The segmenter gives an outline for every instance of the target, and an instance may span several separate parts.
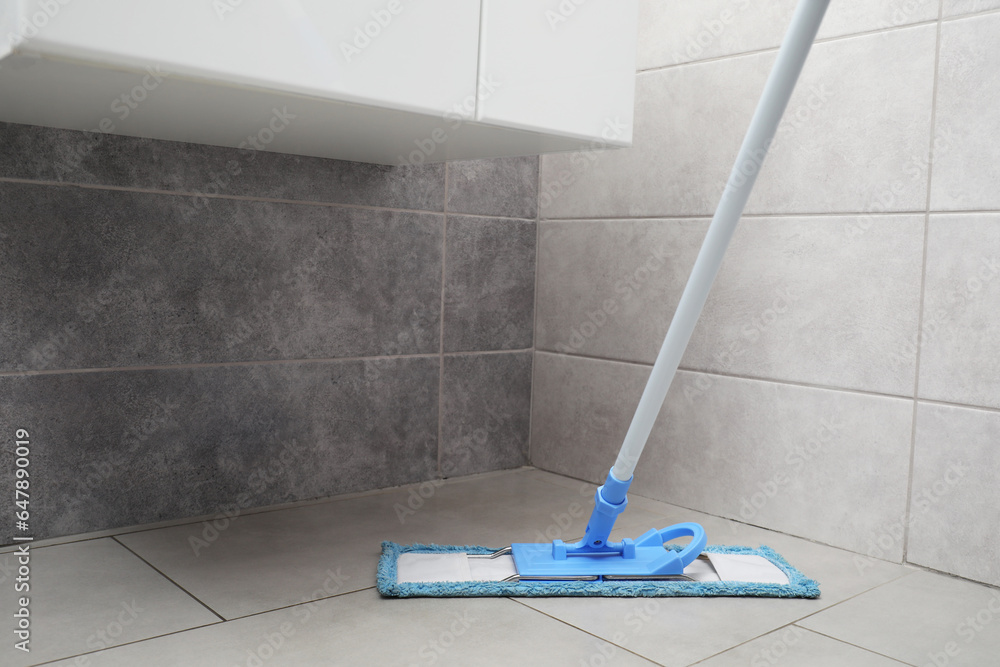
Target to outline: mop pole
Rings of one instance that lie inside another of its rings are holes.
[[[598,490],[596,506],[581,547],[600,548],[605,545],[615,519],[624,509],[626,494],[637,462],[644,448],[701,312],[773,138],[824,16],[830,0],[800,0],[740,149],[723,194],[646,385],[616,461],[604,485]]]

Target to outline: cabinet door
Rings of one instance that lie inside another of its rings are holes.
[[[638,12],[638,0],[482,0],[482,19],[480,43],[479,90],[476,119],[480,122],[572,137],[585,138],[618,146],[631,144]]]
[[[480,4],[474,0],[353,0],[346,2],[323,0],[75,0],[68,4],[51,0],[26,0],[21,14],[28,17],[54,7],[38,34],[24,43],[22,49],[87,62],[101,62],[142,71],[151,66],[192,78],[416,112],[440,115],[453,110],[470,119],[475,96]]]

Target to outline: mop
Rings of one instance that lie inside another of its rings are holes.
[[[595,492],[595,505],[582,539],[575,543],[516,543],[498,550],[479,546],[401,545],[384,541],[377,576],[378,591],[386,597],[437,596],[712,596],[819,597],[819,587],[766,545],[759,548],[708,546],[705,530],[697,523],[681,523],[616,542],[608,539],[618,516],[627,508],[627,493],[636,467],[707,297],[825,13],[830,0],[800,0],[714,216],[653,367],[618,456],[605,481]],[[671,542],[684,537],[691,538],[684,548]]]

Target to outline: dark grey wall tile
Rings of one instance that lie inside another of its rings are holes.
[[[191,211],[183,197],[59,186],[0,183],[0,336],[0,368],[32,370],[437,352],[439,348],[442,215],[215,199],[206,208]]]
[[[441,413],[441,469],[444,476],[464,475],[527,465],[530,408],[532,353],[527,351],[510,353],[450,356],[445,356]]]
[[[538,156],[460,161],[450,162],[448,168],[448,212],[533,219],[537,216]]]
[[[528,348],[532,346],[536,247],[536,222],[526,221],[448,216],[445,273],[444,351],[479,351]]]
[[[370,361],[316,362],[123,372],[0,377],[0,424],[27,430],[31,437],[32,535],[43,538],[218,512],[241,500],[246,508],[428,480],[437,474],[438,364],[436,357]],[[12,447],[3,447],[3,470],[12,470]],[[2,540],[9,541],[11,512],[4,512]],[[13,476],[3,475],[5,487]]]
[[[274,153],[265,150],[239,149],[4,123],[0,123],[0,177],[141,188],[198,193],[300,200],[438,211],[444,210],[444,164],[415,167],[397,167]],[[203,202],[204,198],[192,198],[192,204]]]

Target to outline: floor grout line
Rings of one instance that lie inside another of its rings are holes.
[[[59,536],[50,539],[59,541],[32,547],[33,550],[49,548],[97,540],[194,525],[217,518],[219,513],[215,513],[182,518],[166,521],[165,525],[151,524],[142,524],[90,534]],[[281,504],[248,508],[232,519],[270,513],[336,503],[379,495],[400,492],[426,484],[427,480],[395,486],[329,496],[323,496]],[[447,483],[463,484],[486,478],[520,473],[533,468],[522,467],[460,476],[441,480]],[[0,546],[0,556],[14,552],[15,544]]]
[[[908,667],[917,667],[916,665],[902,660],[850,642],[822,632],[801,626],[797,626],[807,631],[827,638],[879,656],[893,661],[901,665],[905,665]]]
[[[137,558],[155,571],[202,606],[220,619],[224,623],[227,619],[197,597],[143,557],[137,552],[124,543],[115,536],[112,536],[111,539],[125,549],[131,553]]]
[[[506,599],[519,604],[524,607],[556,621],[561,624],[583,633],[598,640],[603,643],[611,645],[651,663],[658,665],[664,664],[656,661],[624,646],[573,624],[566,620],[550,614],[529,605],[518,598],[506,597]]]
[[[221,621],[200,625],[152,636],[112,645],[99,649],[78,653],[63,657],[39,663],[33,663],[28,667],[42,667],[46,665],[53,665],[64,661],[71,660],[78,663],[79,657],[92,655],[112,650],[161,638],[184,633],[194,630],[224,625],[227,621]]]

